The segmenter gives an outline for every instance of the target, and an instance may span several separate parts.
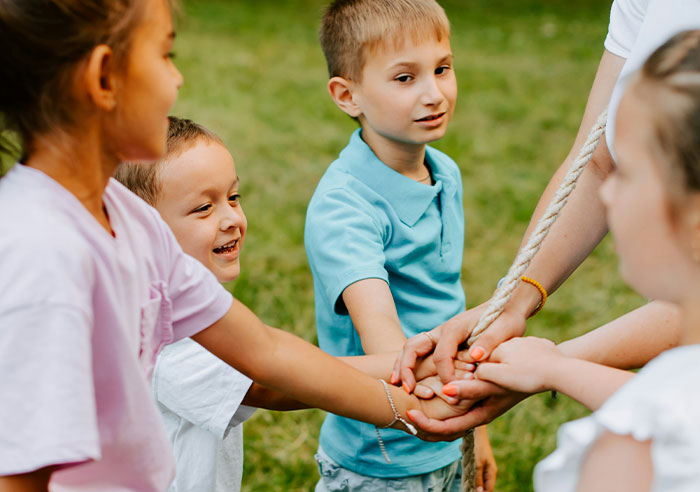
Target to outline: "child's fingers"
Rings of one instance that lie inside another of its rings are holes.
[[[470,363],[474,362],[470,355],[469,356],[469,351],[468,349],[464,349],[457,352],[456,359],[462,361]]]
[[[484,470],[486,463],[477,459],[478,463],[475,463],[476,468],[474,480],[474,485],[476,492],[484,492]]]
[[[416,380],[413,372],[418,358],[428,354],[434,349],[434,343],[439,335],[436,334],[436,330],[432,330],[430,336],[422,333],[407,340],[397,358],[394,365],[392,376],[393,381],[395,374],[398,378],[395,382],[401,381],[406,390],[411,391],[415,388]]]
[[[415,388],[413,392],[417,397],[424,399],[429,399],[435,396],[434,390],[428,386],[421,384],[423,383],[418,383]]]
[[[466,362],[460,360],[456,360],[455,359],[454,364],[455,371],[472,372],[474,371],[476,367],[475,364]]]
[[[421,380],[420,385],[429,388],[433,393],[437,397],[441,399],[447,403],[451,405],[456,405],[460,400],[452,396],[447,395],[442,391],[443,385],[440,379],[436,376],[434,376]]]
[[[483,473],[484,481],[484,492],[494,492],[495,488],[497,473],[497,467],[495,462],[489,462]]]
[[[501,387],[490,382],[474,378],[476,379],[456,379],[442,387],[442,392],[459,399],[476,400],[480,400],[491,396],[504,394],[506,391]]]
[[[479,414],[475,414],[471,411],[459,416],[443,420],[434,419],[427,416],[421,411],[416,409],[412,409],[407,412],[409,418],[421,431],[421,439],[428,441],[451,441],[463,436],[467,429],[472,428],[481,423],[483,416]]]
[[[518,382],[517,381],[519,375],[514,373],[514,372],[508,364],[502,363],[495,363],[490,362],[480,364],[476,371],[476,375],[479,380],[488,381],[502,387],[513,389],[518,389],[511,387]]]

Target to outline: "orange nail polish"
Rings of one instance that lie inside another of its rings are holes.
[[[410,394],[411,392],[411,391],[408,386],[404,381],[402,384],[402,387],[407,394]]]
[[[481,360],[485,353],[483,348],[479,347],[473,347],[470,352],[470,356],[475,360]]]
[[[448,384],[443,386],[442,391],[445,395],[450,396],[456,396],[457,394],[457,387],[451,384]]]
[[[392,385],[396,383],[397,376],[395,370],[391,375],[390,382]]]
[[[407,413],[406,412],[408,418],[411,422],[415,422],[415,420],[413,416],[412,415],[412,411],[410,410],[408,410]]]

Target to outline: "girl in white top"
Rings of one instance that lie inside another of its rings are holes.
[[[218,357],[260,383],[302,401],[352,418],[403,429],[411,408],[443,419],[463,412],[437,399],[420,400],[355,370],[296,337],[266,325],[224,290],[210,271],[183,251],[157,212],[110,177],[121,160],[153,161],[164,153],[169,111],[183,79],[173,64],[171,51],[175,35],[168,0],[0,0],[0,136],[11,130],[22,147],[20,161],[0,181],[0,455],[0,491],[164,492],[173,477],[172,455],[148,387],[156,356],[164,345],[189,336]]]
[[[687,492],[700,490],[700,303],[700,102],[700,30],[692,30],[675,36],[655,51],[629,83],[618,107],[614,145],[617,167],[602,187],[601,196],[621,263],[621,272],[626,281],[643,295],[675,304],[681,311],[681,345],[656,357],[637,375],[562,355],[550,341],[536,338],[518,338],[501,344],[476,371],[477,377],[517,391],[536,392],[552,388],[574,398],[595,411],[590,417],[564,425],[559,432],[559,448],[535,468],[535,488],[540,492],[597,491],[664,491]]]

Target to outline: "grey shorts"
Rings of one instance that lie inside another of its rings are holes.
[[[445,467],[426,474],[395,478],[380,478],[365,476],[354,472],[342,467],[325,454],[320,447],[315,457],[321,477],[316,486],[315,492],[451,492],[460,492],[462,470],[460,459]]]

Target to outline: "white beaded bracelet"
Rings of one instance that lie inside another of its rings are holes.
[[[380,381],[384,387],[388,399],[392,410],[394,414],[394,418],[391,423],[380,428],[390,428],[397,422],[401,422],[413,436],[417,435],[417,431],[415,427],[407,421],[399,414],[392,397],[387,383],[381,378]],[[392,463],[387,452],[379,431],[379,428],[375,426],[375,430],[380,449],[380,450],[386,461],[390,464]]]

